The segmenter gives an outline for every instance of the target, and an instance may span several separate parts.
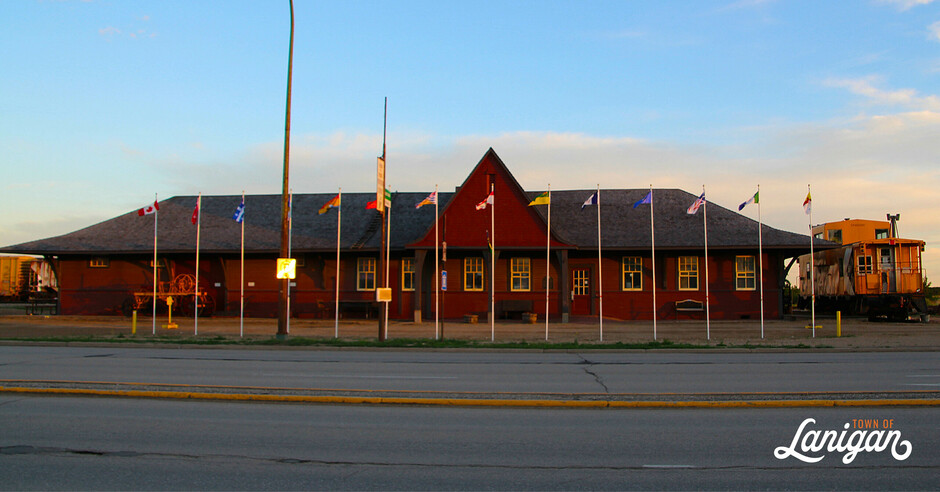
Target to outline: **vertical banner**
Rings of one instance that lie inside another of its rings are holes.
[[[384,157],[377,157],[377,173],[376,196],[376,208],[379,213],[384,213],[385,209],[385,161]]]

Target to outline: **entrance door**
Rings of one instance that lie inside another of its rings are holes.
[[[571,291],[571,313],[576,316],[581,315],[583,316],[590,315],[592,306],[590,291],[591,279],[591,274],[590,269],[584,268],[574,268],[571,273],[572,284]]]
[[[882,293],[892,293],[896,292],[896,273],[894,268],[894,264],[892,256],[893,251],[892,248],[880,248],[879,261],[879,268],[881,272]]]

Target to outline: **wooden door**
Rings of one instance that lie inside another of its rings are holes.
[[[591,287],[591,271],[587,268],[572,268],[571,273],[572,284],[570,292],[571,298],[571,311],[572,315],[579,316],[590,315],[592,306]]]

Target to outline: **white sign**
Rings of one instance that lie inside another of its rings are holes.
[[[447,271],[442,269],[441,274],[441,290],[443,291],[447,291]]]

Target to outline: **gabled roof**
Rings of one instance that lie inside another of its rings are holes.
[[[490,148],[477,164],[451,199],[441,209],[440,233],[450,248],[486,248],[495,222],[495,249],[530,249],[544,247],[546,242],[547,222],[538,210],[546,206],[527,206],[533,200],[521,187],[494,150]],[[429,248],[434,246],[434,229],[432,220],[425,235],[409,247],[415,248]],[[553,227],[552,232],[552,248],[573,249],[577,246],[560,239],[561,235]],[[483,210],[476,210],[477,204],[486,199],[492,188],[494,192],[494,203]],[[491,218],[491,214],[495,209],[495,216]],[[446,234],[441,230],[447,228]]]
[[[547,206],[527,206],[541,191],[524,192],[494,151],[490,148],[456,193],[438,193],[441,217],[447,216],[447,238],[450,248],[485,248],[490,220],[489,210],[477,211],[473,207],[488,194],[487,180],[496,179],[496,249],[544,247]],[[82,254],[139,254],[153,251],[154,216],[138,216],[137,210],[65,235],[0,248],[0,252],[45,255]],[[600,190],[602,248],[641,251],[651,249],[650,205],[632,206],[646,195],[647,189]],[[685,212],[698,196],[678,189],[653,189],[656,250],[701,249],[704,244],[703,213],[689,215]],[[591,249],[597,248],[597,207],[580,205],[596,190],[551,191],[553,247]],[[336,194],[324,193],[293,195],[292,251],[301,252],[335,251],[337,208],[319,216],[318,209]],[[434,206],[413,207],[430,192],[395,193],[393,197],[391,248],[402,249],[433,247]],[[240,250],[241,228],[231,217],[241,200],[241,195],[203,196],[200,251],[207,253],[236,253]],[[280,248],[281,195],[250,195],[246,197],[245,246],[248,253],[276,254]],[[380,214],[364,206],[376,196],[370,192],[342,194],[342,250],[378,251],[381,238]],[[197,196],[178,196],[160,202],[158,253],[187,253],[195,251],[196,227],[190,223]],[[757,222],[736,212],[709,202],[708,207],[708,245],[710,249],[755,249],[758,245]],[[763,247],[795,255],[809,253],[809,236],[775,229],[763,224]],[[816,239],[814,244],[818,249],[837,247],[837,243]]]

